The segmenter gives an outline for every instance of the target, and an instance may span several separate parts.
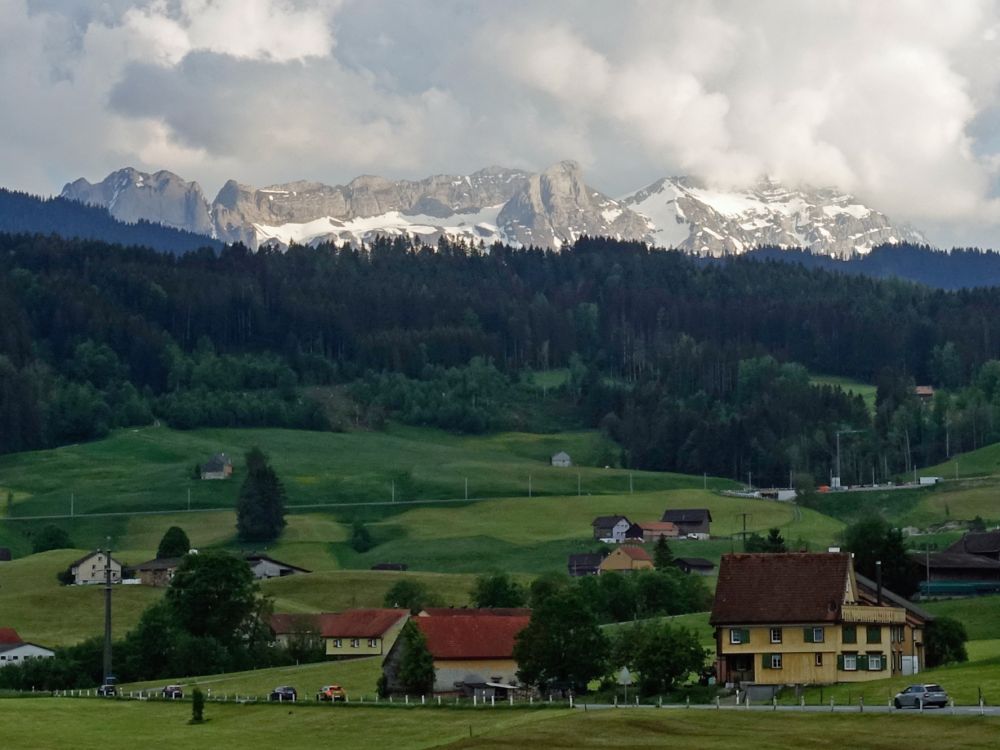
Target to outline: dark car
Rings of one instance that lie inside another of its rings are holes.
[[[293,702],[297,700],[297,692],[294,687],[288,686],[278,686],[269,695],[269,701],[287,702],[291,701]]]
[[[897,709],[908,707],[915,708],[932,706],[942,708],[948,704],[949,698],[947,694],[939,684],[917,684],[908,687],[895,695],[894,704]]]
[[[183,690],[181,685],[172,684],[174,685],[168,685],[163,688],[161,692],[164,698],[177,699],[183,698]]]
[[[97,695],[101,697],[114,697],[118,695],[117,685],[112,683],[104,683],[97,690]]]

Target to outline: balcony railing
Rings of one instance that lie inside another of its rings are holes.
[[[904,624],[906,620],[905,610],[901,608],[854,605],[843,605],[841,613],[843,622],[850,623],[879,624]]]

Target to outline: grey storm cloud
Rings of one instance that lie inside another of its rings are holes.
[[[454,0],[135,0],[0,0],[0,100],[13,103],[0,123],[0,156],[5,184],[48,194],[81,174],[93,180],[122,165],[172,170],[213,190],[229,177],[258,185],[300,178],[341,183],[363,172],[403,178],[473,170],[493,163],[536,170],[565,157],[581,161],[592,184],[614,195],[670,174],[691,174],[721,185],[736,185],[767,174],[792,183],[834,185],[854,192],[877,208],[926,229],[937,242],[990,244],[1000,220],[1000,10],[997,0],[773,1],[705,1],[585,3],[565,0],[471,3]]]

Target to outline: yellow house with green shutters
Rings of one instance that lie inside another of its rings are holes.
[[[715,628],[717,677],[719,682],[740,685],[790,685],[858,682],[882,678],[894,671],[895,646],[906,641],[907,613],[903,607],[873,604],[861,596],[849,553],[737,554],[723,555],[710,623]]]

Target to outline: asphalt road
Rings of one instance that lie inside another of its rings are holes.
[[[959,715],[964,716],[1000,716],[1000,706],[960,706],[920,710],[914,709],[896,709],[885,704],[875,705],[864,705],[863,710],[857,705],[836,705],[832,708],[828,706],[812,705],[803,706],[762,704],[749,706],[723,705],[718,707],[714,705],[694,704],[690,706],[670,704],[661,707],[646,704],[617,706],[606,704],[597,704],[575,703],[577,710],[659,710],[682,711],[686,710],[744,712],[820,713],[855,714],[864,713],[939,716]]]

